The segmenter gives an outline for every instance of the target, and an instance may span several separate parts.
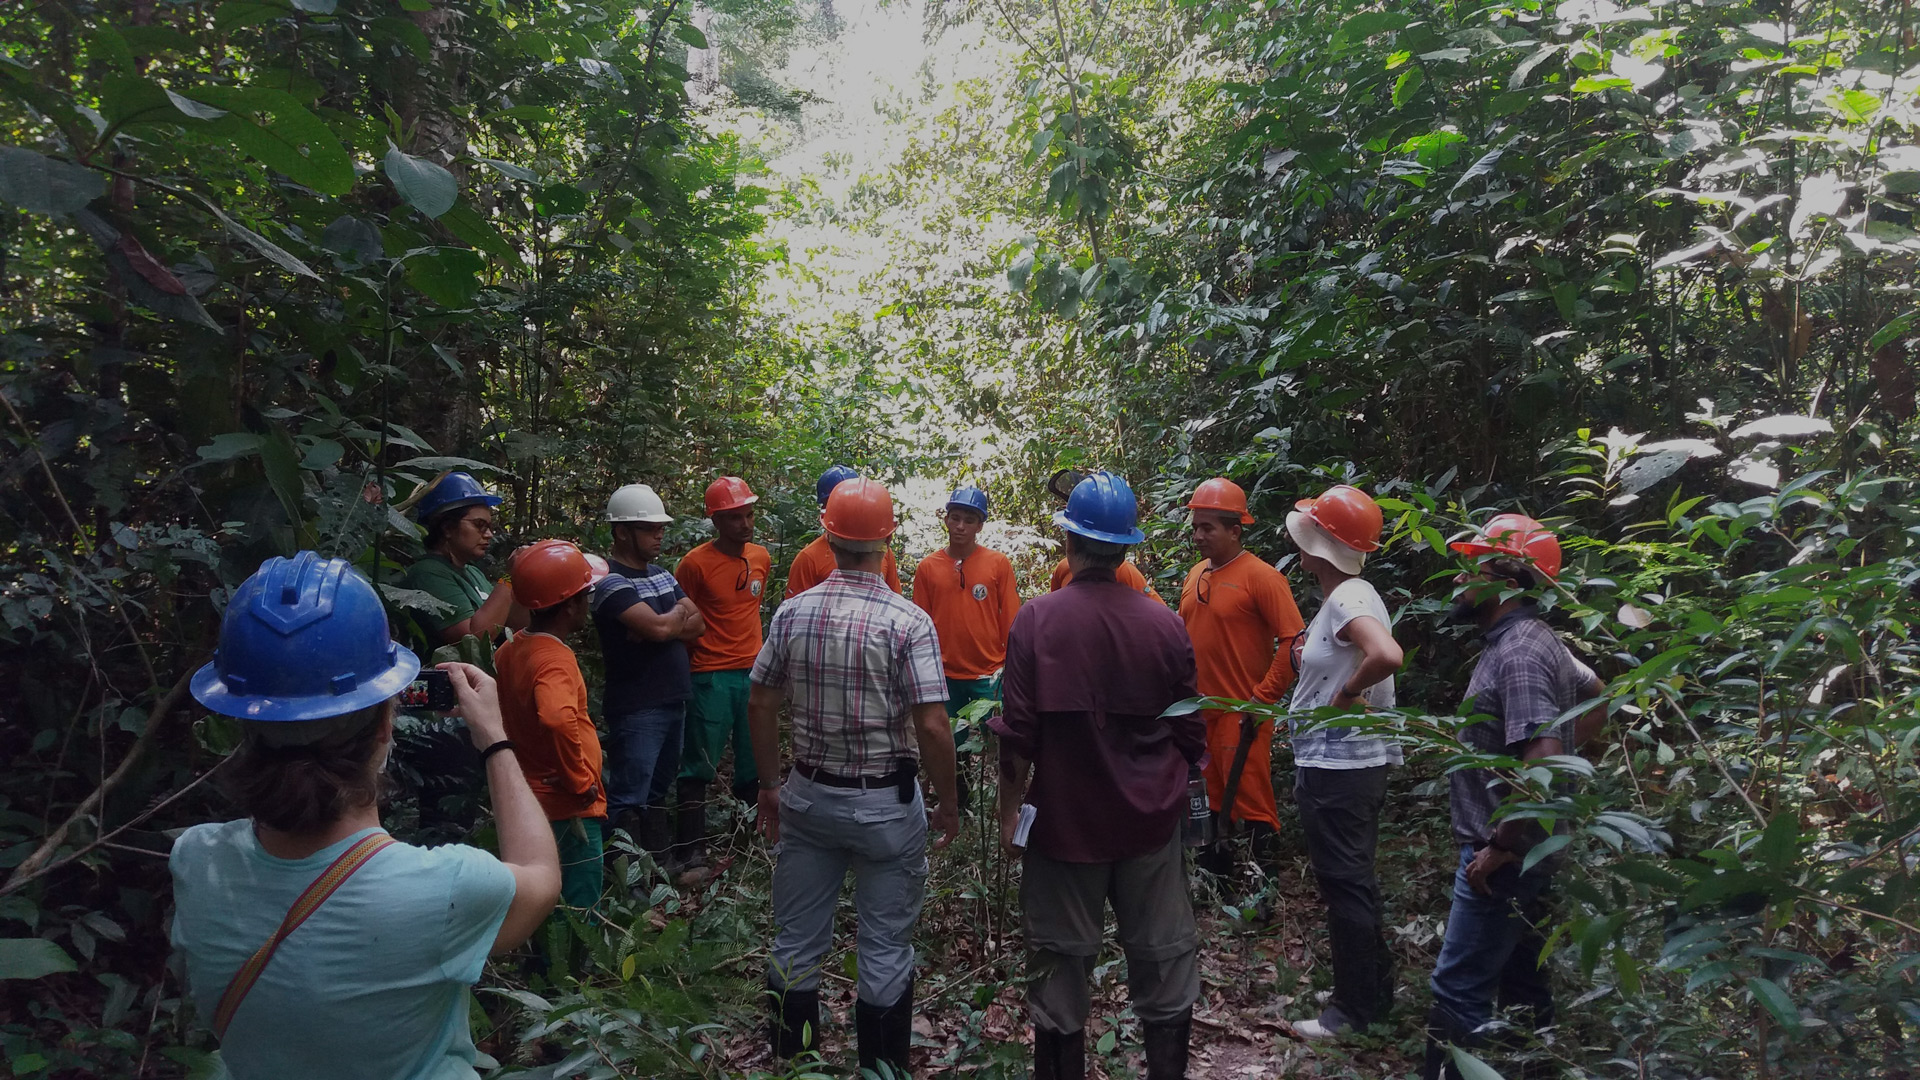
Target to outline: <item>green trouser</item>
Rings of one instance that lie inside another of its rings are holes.
[[[967,706],[978,701],[997,701],[1000,695],[998,675],[977,679],[946,679],[948,694],[946,709],[952,725],[953,737],[956,748],[956,797],[961,813],[971,812],[971,793],[974,787],[974,754],[966,748],[972,732],[972,724],[957,718]],[[977,718],[982,722],[982,732],[987,713]]]
[[[596,906],[602,894],[604,875],[603,860],[604,856],[602,820],[597,818],[571,818],[551,822],[557,846],[562,874],[561,901],[568,907],[586,909]]]
[[[959,715],[966,706],[976,701],[985,700],[997,701],[1000,693],[998,675],[977,679],[958,679],[947,677],[946,682],[948,696],[946,711],[952,723],[956,746],[963,741],[970,726],[959,719]]]
[[[749,669],[696,672],[692,676],[692,694],[688,701],[679,779],[711,783],[730,740],[733,748],[734,764],[733,786],[736,791],[756,788],[758,778],[748,721],[748,703],[750,690]]]

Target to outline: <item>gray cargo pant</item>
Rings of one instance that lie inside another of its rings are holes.
[[[1105,904],[1111,901],[1118,927],[1117,937],[1127,960],[1129,995],[1136,1017],[1146,1024],[1177,1020],[1196,1002],[1200,987],[1197,963],[1198,938],[1182,852],[1180,829],[1175,829],[1168,843],[1153,854],[1107,863],[1067,863],[1030,850],[1025,853],[1020,893],[1024,934],[1029,950],[1028,1006],[1036,1028],[1065,1035],[1084,1030],[1091,1008],[1089,979],[1103,938]]]
[[[859,1000],[882,1008],[895,1004],[908,989],[915,957],[911,936],[923,903],[928,870],[926,812],[916,784],[912,802],[900,803],[895,787],[865,790],[824,786],[791,772],[781,792],[780,842],[776,849],[771,899],[777,932],[769,964],[769,985],[776,990],[812,990],[818,986],[822,963],[831,945],[835,911],[848,869],[854,871],[858,945]]]

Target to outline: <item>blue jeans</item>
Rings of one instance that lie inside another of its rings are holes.
[[[677,773],[685,720],[685,703],[679,702],[668,705],[645,708],[609,717],[605,784],[608,795],[608,818],[616,820],[626,811],[638,811],[649,805],[664,805]]]
[[[908,989],[916,959],[911,937],[923,904],[928,873],[926,812],[916,784],[913,801],[901,804],[895,787],[866,790],[820,786],[795,772],[790,774],[780,794],[781,841],[776,849],[771,895],[776,934],[769,964],[769,985],[777,990],[816,988],[832,936],[836,907],[849,868],[854,873],[857,922],[859,1001],[884,1008],[897,1003]]]
[[[1543,945],[1551,872],[1540,867],[1521,875],[1518,865],[1508,865],[1490,877],[1491,897],[1474,892],[1466,872],[1475,848],[1463,844],[1442,949],[1430,982],[1435,1005],[1455,1028],[1450,1037],[1465,1037],[1490,1021],[1496,1004],[1521,1011],[1521,1022],[1534,1029],[1553,1023],[1554,1008],[1547,972],[1539,963]]]

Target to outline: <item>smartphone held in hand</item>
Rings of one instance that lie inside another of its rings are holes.
[[[425,709],[443,712],[450,711],[457,707],[450,674],[443,670],[430,668],[421,670],[418,678],[400,694],[400,707],[408,709]]]

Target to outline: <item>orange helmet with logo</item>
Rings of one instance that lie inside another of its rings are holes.
[[[1244,489],[1226,477],[1217,477],[1205,481],[1198,486],[1187,505],[1188,509],[1238,514],[1242,524],[1250,524],[1255,520],[1248,511],[1248,502]]]
[[[1556,582],[1563,565],[1563,555],[1555,534],[1535,519],[1516,513],[1506,513],[1495,516],[1480,530],[1480,538],[1450,543],[1450,548],[1457,553],[1477,558],[1492,555],[1512,558],[1527,564],[1543,582]]]

